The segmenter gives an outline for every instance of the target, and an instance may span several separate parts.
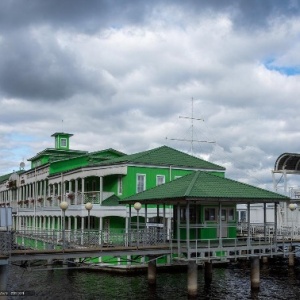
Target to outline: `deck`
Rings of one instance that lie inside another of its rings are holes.
[[[157,232],[152,229],[149,231],[145,230],[126,232],[110,232],[109,235],[105,232],[94,231],[86,232],[71,232],[36,230],[25,230],[17,232],[0,232],[0,242],[1,244],[0,259],[11,261],[80,258],[90,258],[108,256],[118,257],[134,255],[147,256],[161,256],[168,255],[179,260],[187,260],[187,258],[195,260],[199,263],[209,261],[213,261],[236,260],[240,258],[249,258],[253,256],[265,256],[269,257],[278,256],[287,256],[289,253],[294,252],[296,247],[300,246],[300,235],[288,234],[286,230],[283,235],[283,231],[278,231],[276,235],[271,231],[265,236],[259,231],[253,232],[250,236],[246,236],[241,231],[236,238],[227,238],[204,240],[179,240],[173,239],[171,233]]]

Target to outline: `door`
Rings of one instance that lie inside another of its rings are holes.
[[[221,211],[221,237],[220,234],[220,219],[218,215],[218,226],[217,233],[218,237],[227,238],[228,236],[228,210],[226,208],[222,208]]]

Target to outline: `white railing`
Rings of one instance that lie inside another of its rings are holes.
[[[92,230],[88,231],[60,230],[49,230],[37,229],[27,230],[29,229],[19,230],[14,233],[14,248],[17,249],[38,249],[42,250],[47,249],[59,249],[63,248],[74,249],[84,248],[115,247],[117,246],[128,247],[155,245],[167,244],[167,235],[166,231],[159,230],[156,228],[149,228],[151,229],[133,230],[126,232],[123,230],[108,230],[96,231]]]

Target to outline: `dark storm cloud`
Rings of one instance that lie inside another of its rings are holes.
[[[36,100],[58,100],[70,98],[77,93],[84,93],[103,95],[107,95],[114,91],[103,77],[100,69],[96,72],[91,71],[87,72],[81,68],[74,55],[60,46],[50,32],[46,31],[47,36],[43,38],[41,33],[37,38],[30,32],[21,30],[3,38],[0,49],[0,55],[2,58],[0,61],[0,88],[2,93],[9,98],[13,97],[18,98]],[[43,39],[42,42],[39,37]]]
[[[17,0],[9,0],[0,2],[0,31],[17,27],[29,26],[34,26],[40,24],[49,24],[54,27],[69,27],[86,32],[93,32],[98,30],[102,27],[119,27],[125,24],[141,24],[151,19],[154,11],[160,13],[166,8],[173,5],[190,14],[199,15],[208,11],[232,13],[234,19],[239,25],[246,24],[253,26],[262,25],[268,21],[269,16],[291,16],[299,14],[300,5],[299,0],[221,0],[192,0],[188,1],[174,0],[167,0],[163,1],[155,0],[150,1],[138,0],[60,0],[51,0],[46,1],[36,0],[21,1]]]
[[[56,38],[57,32],[62,30],[66,32],[82,32],[91,34],[108,27],[120,27],[131,24],[146,24],[158,16],[164,18],[164,10],[174,6],[187,16],[199,17],[208,11],[229,13],[235,22],[246,24],[251,23],[257,25],[266,23],[269,15],[276,16],[292,15],[299,12],[299,0],[282,1],[278,0],[251,1],[247,0],[222,1],[218,0],[200,1],[196,0],[186,1],[144,1],[92,0],[88,1],[82,0],[53,0],[49,1],[31,0],[26,1],[11,0],[0,2],[0,53],[1,57],[0,66],[0,91],[9,98],[13,97],[36,100],[58,100],[71,98],[78,93],[98,94],[108,96],[114,94],[114,87],[109,84],[103,74],[106,70],[83,70],[73,54],[59,45]],[[163,78],[164,84],[168,79],[174,86],[174,73],[173,76]],[[42,29],[46,31],[44,37],[40,31],[39,35],[35,35],[31,32]],[[170,21],[176,24],[177,19]]]
[[[0,6],[0,22],[2,30],[26,26],[35,26],[39,24],[49,24],[54,27],[72,27],[84,31],[93,31],[97,30],[102,26],[121,26],[123,22],[138,23],[144,18],[144,14],[148,5],[146,1],[127,1],[105,0],[48,0],[44,1],[36,0],[23,1],[13,0],[8,1],[1,1]]]

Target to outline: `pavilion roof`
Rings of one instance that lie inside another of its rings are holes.
[[[234,203],[270,203],[290,200],[290,198],[274,192],[222,177],[203,171],[197,171],[172,181],[137,194],[122,200],[120,200],[120,203],[132,204],[138,201],[142,203],[154,204],[161,203],[172,204],[189,201],[196,202],[217,203],[221,202]]]

